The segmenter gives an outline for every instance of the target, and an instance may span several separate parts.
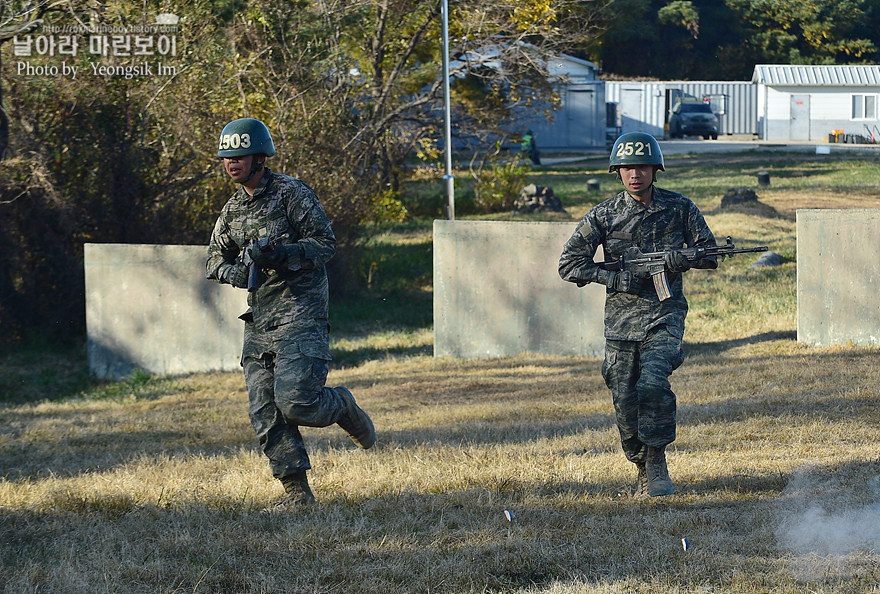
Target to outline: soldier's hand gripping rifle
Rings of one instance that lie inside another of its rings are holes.
[[[709,257],[718,257],[722,259],[740,253],[765,252],[769,249],[766,245],[753,248],[737,248],[729,235],[725,244],[717,246],[686,248],[661,252],[642,253],[637,247],[630,247],[619,260],[603,263],[602,268],[609,271],[628,271],[635,277],[644,278],[648,276],[652,278],[657,295],[661,301],[669,298],[671,294],[666,273],[666,255],[672,251],[677,251],[690,263],[697,262]]]
[[[256,291],[260,284],[258,278],[261,268],[284,264],[282,262],[273,260],[280,260],[281,256],[276,256],[276,247],[280,245],[288,236],[287,232],[283,232],[272,236],[255,240],[250,243],[243,251],[241,255],[242,263],[248,267],[248,284],[247,289],[250,293]]]

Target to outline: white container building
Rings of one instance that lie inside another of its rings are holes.
[[[761,140],[845,142],[880,142],[880,121],[878,117],[878,98],[880,94],[880,65],[755,65],[752,81],[757,88],[758,133]]]

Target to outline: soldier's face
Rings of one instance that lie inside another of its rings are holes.
[[[654,180],[655,165],[642,165],[620,166],[618,171],[622,182],[627,192],[634,196],[641,196],[650,191]]]
[[[252,169],[253,161],[258,155],[251,155],[232,157],[227,157],[223,158],[224,168],[233,181],[240,182],[247,179]]]

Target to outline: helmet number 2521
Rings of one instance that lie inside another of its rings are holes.
[[[232,134],[228,134],[221,136],[220,140],[219,149],[222,150],[228,149],[247,148],[251,147],[251,141],[250,134],[241,134],[236,133]]]
[[[645,155],[651,155],[652,148],[650,144],[638,141],[636,142],[630,142],[620,143],[617,148],[616,156],[620,157],[636,155],[640,156]]]

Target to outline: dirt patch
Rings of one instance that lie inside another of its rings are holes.
[[[795,219],[797,209],[851,209],[880,208],[880,195],[818,195],[806,196],[802,193],[792,193],[765,195],[760,197],[761,202],[775,209],[778,214],[786,218]]]

